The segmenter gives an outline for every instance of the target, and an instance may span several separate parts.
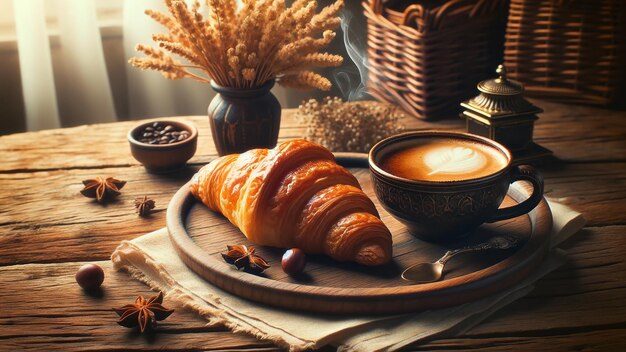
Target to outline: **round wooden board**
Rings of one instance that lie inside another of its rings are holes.
[[[437,308],[459,304],[485,297],[512,286],[526,277],[543,259],[547,252],[552,224],[552,215],[545,199],[529,214],[510,220],[482,226],[464,240],[444,246],[420,241],[409,234],[404,226],[394,219],[380,205],[373,192],[365,154],[337,153],[337,160],[355,174],[367,195],[374,201],[385,223],[393,234],[393,260],[387,265],[373,268],[351,263],[339,263],[325,256],[309,256],[305,273],[295,278],[289,276],[282,271],[280,263],[284,250],[256,245],[257,252],[273,266],[259,276],[241,271],[223,261],[220,253],[225,251],[227,244],[251,244],[240,231],[222,216],[211,211],[190,194],[188,185],[183,186],[172,199],[167,209],[167,224],[172,242],[182,260],[196,273],[211,283],[233,294],[258,302],[290,309],[331,314],[388,314]],[[447,264],[445,276],[440,282],[424,284],[411,284],[401,279],[400,272],[413,263],[435,261],[447,250],[481,242],[498,234],[509,234],[523,238],[523,245],[511,250],[458,255]],[[531,190],[524,187],[521,192],[511,188],[502,206],[509,206],[527,198]]]

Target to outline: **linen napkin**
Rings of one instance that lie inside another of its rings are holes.
[[[222,324],[237,332],[244,332],[262,339],[267,339],[292,351],[318,348],[328,344],[338,347],[338,351],[393,351],[412,343],[434,337],[448,337],[464,332],[479,323],[498,310],[532,291],[533,283],[562,264],[565,253],[555,247],[584,226],[585,221],[582,215],[555,201],[548,200],[554,217],[551,244],[553,249],[539,268],[522,282],[503,292],[484,299],[452,307],[416,313],[390,316],[331,316],[299,312],[263,305],[240,298],[211,285],[187,268],[177,255],[169,240],[167,229],[161,229],[129,241],[123,241],[112,254],[112,261],[116,270],[125,270],[133,277],[145,283],[154,289],[163,291],[167,299],[197,312],[211,324]]]

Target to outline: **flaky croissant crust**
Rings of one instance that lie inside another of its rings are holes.
[[[391,260],[392,242],[390,232],[380,219],[375,206],[361,189],[357,180],[349,171],[337,164],[331,152],[315,143],[300,139],[282,142],[273,149],[254,149],[241,154],[234,154],[221,157],[204,166],[194,177],[191,184],[191,192],[211,209],[221,213],[251,241],[258,244],[286,248],[297,247],[310,254],[326,254],[339,261],[354,261],[367,265],[380,265]]]

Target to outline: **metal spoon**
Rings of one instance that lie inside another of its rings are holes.
[[[416,283],[425,283],[434,282],[440,280],[443,274],[445,265],[450,259],[458,254],[476,251],[481,251],[493,249],[497,249],[504,250],[516,247],[520,241],[518,237],[507,235],[492,238],[487,241],[479,244],[448,251],[438,260],[433,263],[418,263],[407,268],[401,275],[402,279]]]

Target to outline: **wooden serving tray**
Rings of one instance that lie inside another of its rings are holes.
[[[253,301],[290,309],[331,314],[387,314],[423,310],[460,304],[488,296],[516,284],[527,276],[543,259],[547,252],[552,224],[552,215],[545,199],[528,215],[497,223],[483,225],[464,240],[444,246],[421,241],[408,233],[405,227],[389,215],[380,205],[374,194],[367,165],[367,154],[337,154],[337,160],[357,177],[367,195],[374,201],[385,223],[393,234],[393,261],[387,265],[373,268],[351,263],[340,263],[324,256],[310,256],[304,273],[294,279],[281,270],[282,249],[258,246],[256,251],[273,265],[260,276],[240,271],[223,261],[220,253],[225,251],[227,244],[251,244],[237,228],[221,215],[211,211],[192,197],[187,184],[180,189],[171,200],[167,212],[167,224],[172,242],[182,260],[197,274],[225,291]],[[449,249],[478,243],[498,234],[518,235],[524,241],[514,250],[461,254],[447,263],[445,277],[439,282],[424,284],[411,284],[400,279],[401,272],[411,264],[436,261]],[[531,191],[524,189],[521,193],[511,188],[503,206],[509,206],[527,198]]]

